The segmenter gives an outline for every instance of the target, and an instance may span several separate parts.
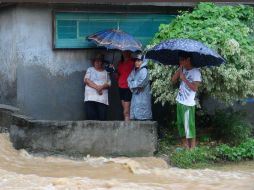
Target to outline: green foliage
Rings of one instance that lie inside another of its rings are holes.
[[[203,94],[207,94],[228,104],[232,104],[236,100],[254,96],[254,50],[253,46],[254,42],[254,34],[253,30],[254,20],[254,10],[252,7],[240,5],[241,6],[217,6],[212,3],[200,3],[191,13],[183,12],[170,24],[161,24],[158,32],[155,36],[151,44],[148,48],[164,40],[176,38],[188,38],[200,41],[217,51],[220,54],[226,59],[227,63],[219,67],[207,68],[203,68],[201,69],[203,81],[200,90]],[[152,87],[152,91],[157,102],[174,104],[177,91],[177,87],[172,84],[170,80],[173,73],[175,72],[176,68],[172,66],[164,66],[157,64],[153,64],[151,71]]]
[[[182,150],[177,149],[171,153],[170,158],[171,164],[178,167],[183,168],[191,168],[206,164],[223,162],[226,161],[233,161],[250,160],[254,160],[254,139],[248,139],[247,141],[243,143],[238,146],[231,147],[225,144],[222,144],[216,147],[210,147],[206,146],[202,147],[197,147],[191,150],[190,150],[180,149]]]
[[[219,160],[230,161],[237,161],[249,159],[254,159],[254,139],[249,139],[244,143],[240,144],[240,145],[235,147],[231,147],[225,144],[223,144],[217,147],[216,148],[215,154],[216,156]]]
[[[242,143],[244,142],[250,137],[252,128],[251,124],[244,119],[244,114],[241,112],[234,112],[231,110],[227,109],[225,110],[221,110],[216,112],[213,118],[214,129],[214,133],[213,134],[214,138],[218,140],[222,140],[225,143],[233,145],[237,145]]]
[[[196,121],[199,121],[196,123],[196,127],[199,128],[207,128],[212,126],[213,124],[213,116],[202,109],[196,109]]]
[[[174,146],[171,144],[174,144],[175,140],[174,138],[173,140],[173,136],[165,136],[164,138],[160,139],[159,138],[158,145],[158,152],[157,152],[159,155],[166,154],[169,152],[173,151],[174,150]]]
[[[199,137],[199,141],[202,143],[209,142],[211,141],[211,139],[210,135],[206,134],[207,135],[203,135]]]
[[[161,126],[159,126],[159,136],[158,149],[160,154],[165,154],[163,153],[171,152],[172,148],[174,149],[174,145],[178,144],[179,142],[178,136],[178,132],[175,121],[170,121],[172,122],[167,122],[167,125],[163,127]]]
[[[202,163],[202,164],[206,163],[212,163],[210,162],[216,159],[216,158],[212,152],[214,150],[207,147],[201,147],[190,150],[184,150],[186,149],[180,150],[176,149],[176,151],[171,154],[170,160],[172,165],[182,168],[190,168],[196,165]]]

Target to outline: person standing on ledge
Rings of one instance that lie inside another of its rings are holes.
[[[130,112],[130,119],[133,120],[150,120],[152,119],[151,100],[151,91],[149,77],[149,73],[147,67],[147,60],[143,59],[143,55],[139,54],[134,58],[135,62],[135,67],[130,74],[128,78],[128,85],[132,93],[131,105]]]
[[[132,95],[132,94],[128,86],[128,84],[127,79],[129,75],[134,67],[134,62],[131,56],[131,52],[129,51],[123,51],[122,56],[122,60],[119,62],[117,70],[117,76],[119,91],[120,98],[123,110],[123,116],[125,121],[129,121],[130,119],[130,106]]]
[[[187,148],[194,148],[196,145],[196,140],[195,117],[195,96],[201,81],[202,82],[200,70],[192,66],[192,57],[191,53],[183,52],[179,52],[179,69],[175,73],[172,78],[172,82],[176,82],[178,79],[181,80],[179,91],[176,99],[177,103],[177,125],[180,137],[181,137],[182,145]]]
[[[84,97],[85,105],[86,119],[89,120],[101,120],[105,121],[107,118],[107,112],[109,103],[108,98],[108,89],[111,85],[111,82],[109,74],[104,70],[103,63],[103,56],[102,54],[98,54],[93,61],[93,66],[88,68],[86,73],[84,77],[85,89],[85,99]]]

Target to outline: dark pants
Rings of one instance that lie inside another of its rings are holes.
[[[120,101],[121,100],[123,100],[125,102],[131,102],[132,94],[132,93],[129,88],[119,88]]]
[[[89,120],[98,120],[105,121],[107,118],[107,112],[108,106],[104,104],[98,102],[90,101],[86,101],[85,104],[86,119]]]

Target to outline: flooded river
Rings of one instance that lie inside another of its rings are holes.
[[[230,169],[230,167],[222,171],[206,169],[204,170],[188,170],[169,167],[164,160],[152,157],[144,158],[107,158],[101,157],[93,158],[88,156],[81,160],[73,160],[65,158],[49,156],[49,157],[34,156],[28,153],[24,150],[14,150],[7,134],[0,134],[0,190],[93,190],[156,190],[217,190],[221,189],[236,190],[254,190],[254,162],[243,169],[237,167]]]

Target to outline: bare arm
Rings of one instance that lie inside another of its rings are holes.
[[[90,87],[96,89],[97,91],[99,86],[97,85],[93,82],[87,78],[84,78],[84,83]]]
[[[172,82],[175,83],[176,83],[177,80],[180,76],[180,72],[182,68],[180,66],[179,68],[174,74],[171,79]]]
[[[101,87],[102,91],[104,89],[110,88],[109,87],[112,85],[108,83],[104,83]]]
[[[102,85],[97,85],[93,82],[90,80],[86,78],[84,78],[84,83],[90,87],[93,88],[98,91],[99,94],[103,93],[101,91],[110,87],[112,85],[109,83],[105,83]]]
[[[86,78],[84,78],[84,83],[90,87],[95,89],[100,96],[101,94],[102,96],[103,92],[102,90],[103,90],[102,86],[103,88],[103,85],[97,85],[93,82],[90,80]]]

